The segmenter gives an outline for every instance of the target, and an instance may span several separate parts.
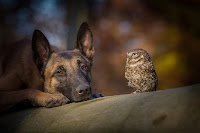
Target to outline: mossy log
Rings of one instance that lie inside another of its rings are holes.
[[[10,112],[0,116],[0,123],[1,131],[8,132],[14,132],[25,133],[29,132],[38,133],[74,133],[78,132],[83,133],[108,133],[112,132],[115,133],[119,132],[128,133],[141,133],[145,132],[150,133],[155,133],[159,132],[166,133],[181,133],[200,132],[200,84],[195,85],[159,91],[143,93],[109,96],[83,102],[73,103],[58,107],[52,108],[31,108],[16,112]]]

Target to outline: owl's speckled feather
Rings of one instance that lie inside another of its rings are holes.
[[[143,92],[156,91],[156,89],[158,85],[158,81],[156,73],[151,59],[149,55],[145,50],[141,49],[134,49],[127,53],[127,58],[125,68],[125,77],[128,81],[128,86],[133,87],[135,93],[136,92]]]

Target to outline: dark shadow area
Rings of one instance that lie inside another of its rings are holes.
[[[9,133],[13,132],[17,132],[18,127],[23,120],[30,114],[31,114],[32,110],[32,109],[36,109],[36,107],[32,106],[30,102],[29,101],[26,101],[22,102],[18,104],[13,106],[7,110],[2,112],[1,112],[0,116],[2,120],[3,119],[8,116],[9,116],[9,118],[2,122],[1,120],[0,125],[1,130],[2,128],[1,132],[11,132]],[[21,112],[24,111],[24,113],[20,115],[19,113]]]

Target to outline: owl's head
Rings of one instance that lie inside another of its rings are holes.
[[[127,63],[134,63],[140,61],[150,61],[150,56],[149,55],[145,50],[141,49],[134,49],[126,53],[127,57]]]

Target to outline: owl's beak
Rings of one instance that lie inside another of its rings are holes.
[[[131,61],[129,60],[131,59],[127,58],[127,62]]]

